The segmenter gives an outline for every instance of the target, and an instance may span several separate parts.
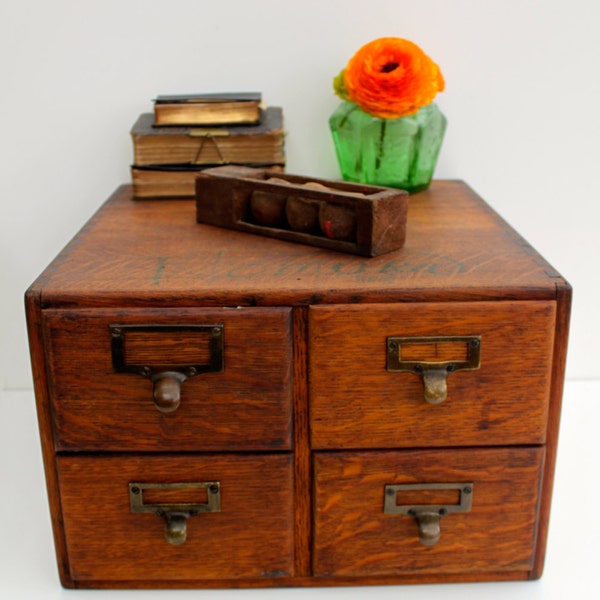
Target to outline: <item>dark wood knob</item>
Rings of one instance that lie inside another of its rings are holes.
[[[153,376],[154,389],[153,391],[154,403],[159,412],[168,413],[174,412],[179,407],[181,394],[181,384],[186,378],[183,374],[176,372],[163,372]]]

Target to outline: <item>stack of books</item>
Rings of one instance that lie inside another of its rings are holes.
[[[154,100],[154,112],[141,114],[131,130],[134,154],[134,161],[131,169],[134,197],[139,198],[193,198],[195,194],[195,180],[199,172],[207,168],[223,165],[238,165],[285,170],[283,116],[282,108],[277,107],[263,107],[261,103],[261,93],[238,93],[159,96]]]

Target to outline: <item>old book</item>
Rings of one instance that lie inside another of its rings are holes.
[[[283,112],[280,107],[269,107],[261,111],[261,124],[214,127],[154,127],[152,113],[142,114],[134,125],[131,131],[134,150],[134,165],[139,166],[173,164],[199,165],[204,164],[284,164],[284,145]]]
[[[183,125],[215,125],[238,124],[257,124],[260,119],[261,94],[257,92],[249,92],[245,93],[198,94],[190,95],[160,95],[154,101],[154,124],[158,126]]]
[[[131,169],[131,174],[134,197],[138,199],[153,198],[195,198],[195,181],[200,172],[216,165],[163,165],[137,166],[133,165]],[[254,165],[277,171],[283,171],[283,165]]]
[[[163,168],[159,165],[155,167],[143,167],[131,166],[131,174],[134,194],[135,198],[162,198],[166,197],[175,198],[193,197],[195,188],[195,179],[199,172],[205,167],[199,166],[177,168]]]

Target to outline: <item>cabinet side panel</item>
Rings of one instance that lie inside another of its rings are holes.
[[[63,525],[61,501],[58,484],[54,450],[54,440],[51,409],[49,400],[44,338],[41,320],[40,291],[34,285],[25,293],[25,304],[31,363],[38,422],[48,498],[59,574],[62,585],[66,587],[73,587],[73,582],[70,575],[68,558]]]
[[[547,542],[551,503],[556,461],[558,444],[560,416],[561,412],[566,362],[572,298],[572,288],[565,282],[561,282],[557,287],[557,306],[555,340],[553,355],[553,363],[547,433],[546,459],[541,491],[539,524],[536,543],[536,551],[534,567],[530,575],[533,580],[541,577],[543,571]]]

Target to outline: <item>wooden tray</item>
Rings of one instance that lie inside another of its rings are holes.
[[[204,223],[353,254],[372,257],[401,248],[405,243],[408,196],[406,191],[367,185],[303,177],[269,170],[235,166],[225,166],[203,170],[196,179],[197,222]]]

